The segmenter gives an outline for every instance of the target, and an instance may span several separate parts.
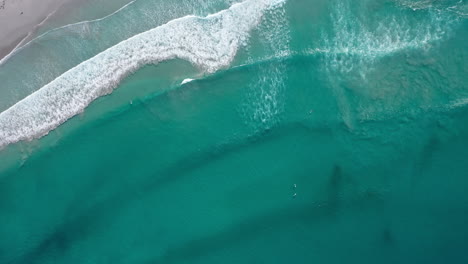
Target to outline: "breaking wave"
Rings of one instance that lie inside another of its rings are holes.
[[[264,13],[285,3],[281,0],[248,0],[241,3],[234,4],[230,8],[206,17],[189,16],[173,20],[168,23],[132,37],[112,47],[69,70],[54,80],[0,114],[0,148],[12,143],[22,140],[29,140],[43,136],[70,118],[84,110],[92,101],[101,96],[111,93],[121,80],[144,65],[177,58],[189,61],[207,73],[211,73],[229,65],[233,60],[239,48],[247,43],[250,31],[259,24]]]

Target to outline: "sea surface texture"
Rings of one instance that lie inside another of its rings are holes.
[[[0,61],[0,264],[58,264],[247,263],[372,263],[468,263],[468,0],[137,0],[119,2],[122,6],[106,13],[106,0],[83,6],[72,17],[80,22],[40,30],[34,38]]]

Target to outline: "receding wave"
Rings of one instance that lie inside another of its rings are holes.
[[[250,31],[259,24],[265,11],[273,9],[285,2],[281,0],[249,0],[236,4],[227,9],[206,17],[189,16],[173,20],[168,23],[132,37],[112,47],[69,70],[54,80],[0,114],[0,147],[22,140],[29,140],[43,136],[70,118],[84,110],[92,101],[101,96],[111,93],[121,80],[145,64],[155,63],[176,58],[187,60],[208,73],[214,72],[229,65],[234,58],[239,48],[247,43]]]
[[[199,16],[203,17],[228,8],[234,2],[230,0],[203,0],[153,1],[136,0],[107,16],[99,19],[67,25],[47,32],[24,45],[15,51],[7,58],[0,63],[0,78],[2,82],[0,89],[0,111],[4,111],[15,103],[47,84],[68,70],[126,39],[167,23],[172,20],[189,15]]]

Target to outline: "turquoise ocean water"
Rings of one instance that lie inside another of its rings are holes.
[[[52,25],[0,64],[0,263],[396,263],[468,263],[468,2],[464,0],[196,0],[135,0],[116,12],[105,14],[105,1],[78,9],[74,19],[88,20],[56,28]]]

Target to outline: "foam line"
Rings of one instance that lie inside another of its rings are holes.
[[[92,20],[87,20],[62,26],[57,28],[52,29],[44,33],[29,41],[23,45],[23,42],[38,28],[49,19],[50,16],[57,12],[59,8],[58,8],[51,13],[41,22],[35,27],[33,31],[29,32],[27,36],[22,39],[20,43],[17,44],[13,50],[0,60],[0,66],[9,60],[8,59],[21,50],[40,39],[52,32],[63,29],[71,27],[78,25],[96,22],[106,19],[118,13],[135,2],[137,0],[133,0],[120,8],[114,12],[104,17]]]
[[[248,0],[241,3],[234,4],[230,8],[206,17],[187,16],[173,20],[164,25],[155,28],[127,39],[69,70],[51,82],[32,94],[28,96],[0,114],[0,148],[12,143],[22,140],[30,140],[44,136],[70,118],[84,110],[92,101],[101,96],[111,93],[121,80],[145,64],[155,63],[176,58],[187,60],[209,74],[229,65],[233,61],[239,47],[247,44],[250,30],[259,24],[264,12],[284,2],[286,0]]]
[[[336,0],[331,14],[333,34],[324,35],[322,47],[308,50],[310,54],[320,53],[325,54],[328,68],[342,72],[347,73],[357,68],[361,73],[365,72],[372,67],[368,66],[379,58],[399,52],[403,50],[418,49],[428,50],[432,44],[442,40],[446,38],[457,23],[457,18],[452,16],[446,12],[433,11],[429,6],[426,10],[421,11],[422,16],[418,24],[411,17],[403,12],[398,16],[391,15],[384,17],[379,17],[379,21],[376,28],[370,28],[360,21],[359,15],[352,11],[352,1],[346,0]]]
[[[181,85],[192,82],[193,80],[194,82],[194,79],[188,78],[186,79],[184,79],[181,83]]]

